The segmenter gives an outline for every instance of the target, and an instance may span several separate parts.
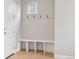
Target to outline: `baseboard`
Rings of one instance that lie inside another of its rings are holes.
[[[7,59],[13,55],[15,54],[13,53],[11,54],[4,59]]]
[[[13,52],[12,52],[3,59],[6,59],[10,57],[16,53],[17,52],[21,50],[17,49]]]
[[[55,54],[55,59],[75,59],[75,56],[71,56],[63,55]]]

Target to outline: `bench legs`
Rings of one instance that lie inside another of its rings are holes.
[[[36,42],[34,42],[34,45],[35,49],[34,50],[36,54]]]
[[[28,42],[26,42],[26,49],[27,53],[29,48],[28,47]]]
[[[44,51],[43,49],[45,55],[45,41],[43,44],[44,48],[43,47]]]
[[[28,43],[30,42],[26,42],[26,52],[30,51],[29,50],[29,46]],[[43,52],[45,55],[45,42],[43,42]],[[36,42],[34,42],[34,51],[36,54]]]

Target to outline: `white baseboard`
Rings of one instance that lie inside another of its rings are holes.
[[[75,56],[72,56],[60,55],[55,54],[55,59],[75,59]]]
[[[4,55],[4,59],[5,59],[9,56],[15,52],[12,52],[6,55]]]

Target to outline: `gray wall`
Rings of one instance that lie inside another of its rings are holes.
[[[21,6],[22,4],[21,8],[22,6],[21,10],[22,14],[21,12],[22,16],[21,21],[22,19],[21,24],[22,24],[21,29],[21,38],[28,39],[38,39],[36,40],[40,39],[44,39],[43,40],[47,39],[50,40],[54,40],[54,23],[55,9],[55,1],[53,0],[22,0]],[[28,3],[31,3],[29,2],[34,2],[38,3],[38,14],[34,14],[28,15],[27,12],[27,8],[26,8]],[[53,46],[52,48],[53,44],[48,44],[47,42],[46,47],[46,49],[51,52],[53,51]],[[37,47],[37,48],[41,50],[42,48],[42,46],[41,48],[39,43]],[[46,18],[47,14],[49,17],[50,18]],[[35,16],[35,19],[31,18],[34,16]],[[40,18],[40,14],[42,17],[43,18]],[[31,17],[28,19],[27,16]],[[23,43],[23,47],[24,49],[24,45]],[[31,46],[30,49],[32,46],[31,44]]]
[[[54,39],[54,18],[47,18],[46,19],[47,13],[49,17],[51,17],[55,16],[54,11],[55,8],[53,7],[55,7],[54,2],[54,0],[22,0],[22,7],[21,5],[22,9],[22,30],[21,28],[22,32],[22,38],[26,38],[35,39],[47,39],[51,40]],[[38,14],[36,14],[34,15],[35,14],[29,15],[27,13],[27,8],[26,8],[28,3],[31,3],[29,2],[34,2],[38,3]],[[37,17],[34,19],[32,17],[33,16]],[[28,20],[27,16],[31,17],[29,18]],[[43,18],[40,18],[40,14],[42,17]]]
[[[55,52],[56,54],[65,55],[73,55],[71,56],[75,55],[75,1],[73,0],[55,0],[55,18],[56,16],[55,21]]]

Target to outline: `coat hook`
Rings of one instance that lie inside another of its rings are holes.
[[[40,14],[40,19],[42,17]]]
[[[35,17],[36,16],[33,16],[33,20]]]
[[[48,18],[50,16],[47,15],[46,17]]]

